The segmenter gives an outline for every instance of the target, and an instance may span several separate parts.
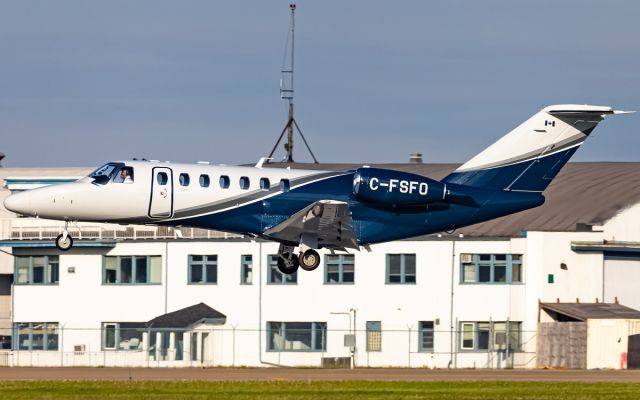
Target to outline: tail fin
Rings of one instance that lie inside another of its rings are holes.
[[[554,105],[543,109],[479,154],[464,164],[443,180],[443,182],[501,190],[542,192],[604,117],[608,115],[627,113],[622,111],[616,111],[609,107],[582,105]]]

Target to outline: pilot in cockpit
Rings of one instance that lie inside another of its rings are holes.
[[[129,167],[123,167],[120,172],[120,174],[116,182],[128,184],[133,183],[133,178],[132,169]]]

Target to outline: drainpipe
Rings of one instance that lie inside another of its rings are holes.
[[[454,357],[455,345],[453,317],[454,313],[454,283],[455,261],[455,252],[456,242],[454,238],[452,242],[451,265],[451,272],[450,295],[450,359],[447,367],[451,368],[454,363]]]

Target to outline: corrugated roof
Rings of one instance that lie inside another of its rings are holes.
[[[515,237],[520,236],[521,231],[575,231],[578,223],[593,225],[601,225],[624,209],[640,202],[640,162],[582,162],[567,164],[561,171],[544,193],[546,200],[545,204],[536,208],[482,223],[458,229],[455,233],[461,233],[466,236],[505,237]],[[458,164],[382,164],[374,166],[381,168],[395,169],[414,173],[436,179],[442,179],[459,166]],[[337,169],[355,169],[362,165],[350,164],[291,164],[292,168],[339,170]],[[269,164],[273,167],[283,164]]]
[[[208,320],[217,320],[217,323],[225,324],[226,316],[214,309],[203,303],[200,303],[195,305],[162,315],[151,320],[146,324],[149,326],[155,328],[187,328],[201,321]]]
[[[640,319],[640,311],[615,303],[540,303],[540,307],[544,310],[550,311],[582,321],[589,319]]]

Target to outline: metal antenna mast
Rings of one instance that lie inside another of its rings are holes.
[[[294,114],[294,68],[295,22],[295,17],[296,3],[289,3],[290,12],[291,12],[289,29],[283,62],[283,67],[281,71],[282,75],[280,82],[280,95],[282,99],[288,101],[288,117],[287,122],[278,140],[269,155],[269,159],[272,157],[284,135],[287,131],[287,142],[283,145],[287,153],[286,162],[294,162],[293,155],[293,133],[294,126],[300,135],[306,147],[313,159],[315,163],[318,163],[300,128],[295,119]],[[287,50],[290,50],[290,57],[288,66],[285,66],[287,54]]]

